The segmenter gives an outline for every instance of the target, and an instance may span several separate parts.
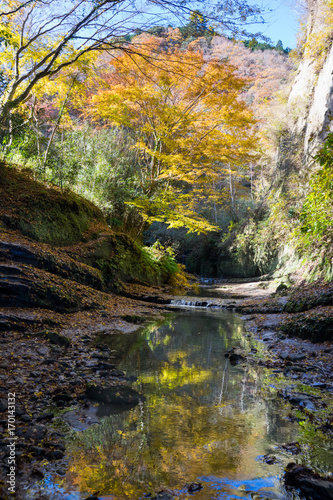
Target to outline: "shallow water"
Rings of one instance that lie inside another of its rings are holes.
[[[298,499],[285,491],[280,480],[284,466],[295,458],[280,451],[277,445],[297,440],[298,426],[286,420],[288,409],[282,399],[276,397],[270,374],[249,363],[232,366],[224,354],[229,348],[240,346],[248,350],[251,346],[244,335],[243,324],[236,314],[223,310],[187,310],[171,315],[161,324],[151,324],[140,332],[103,338],[117,353],[118,367],[131,375],[138,375],[136,386],[145,396],[145,401],[130,410],[104,417],[101,425],[93,425],[87,430],[77,434],[70,447],[72,458],[63,491],[68,491],[67,495],[58,498],[76,499],[87,498],[88,493],[99,492],[99,498],[136,500],[162,486],[176,491],[180,498],[192,498],[196,500],[223,499]],[[200,481],[204,488],[189,496],[185,484]],[[262,458],[266,453],[273,453],[279,461],[273,465],[266,464]]]

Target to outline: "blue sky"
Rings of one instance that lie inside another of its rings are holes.
[[[264,9],[272,11],[264,15],[268,22],[265,24],[257,24],[246,28],[250,31],[261,32],[271,39],[274,44],[281,40],[285,49],[287,47],[294,48],[296,45],[296,37],[298,30],[298,21],[301,14],[299,4],[297,0],[292,3],[292,0],[278,1],[280,0],[270,0],[263,3],[257,3]]]

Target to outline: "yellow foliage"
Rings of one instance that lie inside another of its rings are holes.
[[[176,47],[163,52],[155,36],[150,43],[145,35],[145,47],[140,55],[123,53],[86,82],[87,101],[86,114],[94,116],[99,125],[103,119],[105,126],[126,127],[135,137],[139,168],[138,175],[143,195],[132,203],[142,212],[146,221],[167,221],[170,227],[186,227],[191,231],[204,232],[216,229],[202,217],[195,214],[195,205],[213,192],[217,196],[212,186],[230,174],[239,176],[241,169],[255,157],[256,140],[255,123],[251,111],[241,99],[241,94],[248,82],[236,75],[233,67],[225,62],[214,60],[207,62],[201,53],[192,51],[182,51]],[[223,203],[223,195],[220,200],[216,199],[216,203]]]
[[[315,59],[317,70],[320,70],[330,47],[332,42],[333,24],[333,0],[327,0],[321,4],[320,20],[321,22],[320,30],[313,31],[308,37],[304,47],[304,51],[305,57]]]

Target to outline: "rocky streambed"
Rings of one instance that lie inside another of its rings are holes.
[[[272,290],[262,283],[224,283],[220,298],[174,298],[165,291],[134,285],[125,285],[121,293],[115,294],[110,290],[104,290],[98,272],[68,256],[56,252],[52,255],[22,239],[12,241],[8,239],[0,247],[0,283],[3,300],[0,312],[0,340],[1,348],[0,377],[0,425],[3,437],[0,443],[1,477],[1,498],[11,498],[8,481],[13,477],[10,461],[12,450],[7,444],[15,444],[15,496],[24,500],[29,489],[33,488],[33,498],[52,498],[38,490],[38,484],[49,474],[64,478],[68,465],[66,439],[70,429],[81,431],[100,421],[94,405],[105,405],[107,413],[118,412],[137,404],[145,397],[131,385],[136,379],[118,367],[116,354],[111,342],[105,342],[105,336],[110,339],[120,334],[134,332],[149,320],[159,321],[168,311],[186,306],[186,301],[203,308],[222,308],[234,310],[241,314],[247,328],[247,337],[260,340],[267,348],[259,353],[244,351],[238,348],[225,353],[237,363],[254,363],[269,369],[279,397],[285,400],[290,407],[290,419],[297,419],[310,425],[312,430],[331,437],[333,425],[330,403],[333,386],[333,352],[331,342],[331,287],[319,290],[304,286],[298,299],[296,291],[292,296],[272,297]],[[322,484],[323,479],[319,477],[320,486],[328,496],[329,487]],[[172,494],[163,492],[159,498],[172,498]],[[295,479],[294,486],[299,488],[299,482]],[[267,456],[267,463],[275,459]],[[297,474],[311,474],[297,470]]]

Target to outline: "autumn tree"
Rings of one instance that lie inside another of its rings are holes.
[[[151,0],[144,2],[140,0],[75,0],[71,3],[58,0],[26,0],[2,0],[0,4],[0,49],[2,65],[0,83],[1,96],[0,105],[0,121],[3,126],[11,111],[27,99],[36,85],[40,82],[57,74],[91,52],[105,50],[114,51],[125,47],[127,51],[136,49],[129,45],[128,36],[138,28],[145,30],[154,25],[169,22],[177,17],[188,16],[193,9],[201,7],[209,18],[220,24],[222,28],[234,31],[240,28],[240,23],[256,20],[260,10],[239,0],[232,0],[225,3],[202,0],[193,1],[187,0]]]
[[[204,231],[213,227],[197,214],[197,208],[206,202],[207,196],[216,197],[215,203],[223,203],[214,187],[221,177],[229,176],[253,159],[255,144],[252,114],[240,97],[247,82],[235,75],[234,67],[214,60],[206,63],[201,53],[170,48],[161,56],[158,39],[153,37],[146,41],[151,48],[140,55],[124,53],[116,59],[93,80],[87,81],[88,105],[88,114],[94,116],[97,124],[122,127],[131,132],[135,139],[135,148],[137,152],[137,176],[143,194],[133,202],[142,212],[147,221],[167,221],[171,227],[185,226],[192,231]]]

